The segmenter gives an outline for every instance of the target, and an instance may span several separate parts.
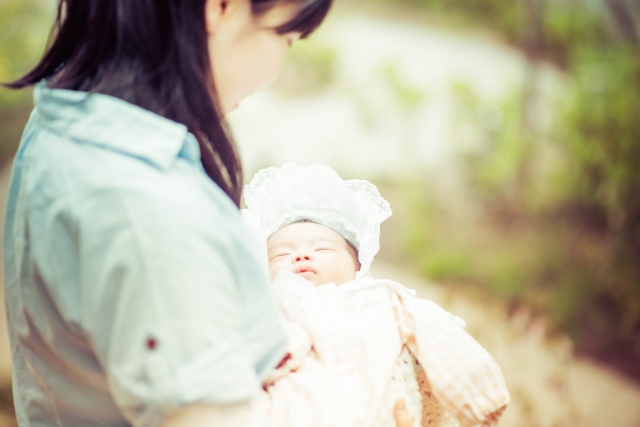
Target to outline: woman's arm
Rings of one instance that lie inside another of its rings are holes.
[[[251,253],[237,209],[219,189],[214,188],[202,177],[203,184],[183,174],[169,172],[165,175],[139,177],[128,186],[113,178],[117,184],[78,200],[74,205],[78,226],[74,236],[79,246],[82,306],[81,326],[102,369],[113,401],[130,424],[136,427],[156,427],[168,415],[196,402],[224,405],[246,401],[256,396],[261,390],[261,366],[275,364],[283,355],[286,341],[269,288],[267,271],[262,272],[256,255]]]
[[[176,416],[168,418],[164,426],[202,426],[204,422],[215,421],[217,425],[229,426],[242,425],[265,427],[365,427],[371,424],[379,409],[378,393],[371,369],[376,369],[367,363],[367,353],[383,344],[371,336],[363,339],[359,323],[363,320],[360,312],[345,302],[341,295],[329,290],[316,289],[297,301],[282,302],[288,316],[296,316],[298,332],[293,338],[292,345],[301,340],[307,342],[302,347],[306,348],[313,343],[313,350],[309,349],[294,357],[297,361],[286,375],[270,383],[257,399],[242,406],[191,406]],[[410,427],[412,423],[403,402],[398,402],[395,411],[397,425]]]
[[[160,427],[206,427],[212,426],[219,427],[264,427],[264,422],[252,402],[242,402],[237,404],[227,405],[218,405],[196,404],[188,406],[179,412],[169,417],[162,423]],[[399,400],[396,404],[394,412],[397,427],[412,427],[413,421],[409,415],[405,405],[404,400]]]
[[[174,414],[167,417],[160,427],[259,427],[263,427],[263,421],[260,417],[254,405],[251,401],[237,403],[226,405],[200,404],[193,404],[186,407]]]

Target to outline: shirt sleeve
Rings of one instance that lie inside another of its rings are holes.
[[[242,224],[237,210],[221,191],[217,201],[210,193],[170,183],[149,188],[114,189],[89,195],[77,205],[78,233],[82,298],[82,325],[105,372],[110,391],[117,406],[134,426],[156,426],[165,415],[189,403],[199,402],[224,404],[248,400],[260,390],[260,382],[255,369],[255,362],[243,339],[242,332],[245,325],[243,295],[234,266],[240,258],[248,269],[259,261],[239,243]],[[265,276],[264,287],[269,286]]]

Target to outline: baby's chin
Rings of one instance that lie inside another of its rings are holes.
[[[355,272],[352,278],[326,278],[320,274],[315,273],[311,272],[298,273],[298,274],[311,282],[315,286],[321,286],[327,284],[332,283],[338,286],[351,281],[355,279]]]
[[[306,271],[298,273],[291,270],[287,270],[309,281],[315,286],[321,286],[326,284],[333,283],[337,286],[344,284],[355,279],[355,272],[353,273],[353,277],[349,278],[340,278],[342,279],[328,278],[320,273],[313,271]],[[277,274],[277,272],[272,272],[272,280]]]
[[[314,282],[319,276],[315,272],[311,271],[303,271],[305,272],[295,273],[298,275],[305,278],[310,281]]]
[[[311,282],[313,285],[318,286],[322,285],[323,279],[316,273],[312,271],[308,271],[297,273],[293,270],[286,270]],[[274,271],[272,269],[272,273],[271,277],[273,281],[280,270]]]
[[[324,280],[322,276],[317,273],[313,271],[306,271],[298,273],[293,272],[301,277],[305,278],[315,286],[319,286],[330,282],[331,281]]]

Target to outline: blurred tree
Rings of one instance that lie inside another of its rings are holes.
[[[472,122],[484,132],[484,149],[466,154],[466,172],[473,191],[471,195],[483,205],[485,222],[494,232],[471,240],[470,233],[460,233],[433,207],[434,203],[412,202],[417,213],[411,222],[405,251],[434,279],[478,284],[516,304],[525,303],[547,314],[576,341],[577,350],[611,363],[640,380],[640,3],[635,0],[405,0],[401,2],[427,14],[450,14],[502,34],[529,58],[524,87],[500,107],[501,125],[489,130],[481,123],[485,106],[467,87],[459,86],[453,91],[461,105],[461,119]],[[537,127],[538,77],[539,61],[550,61],[566,72],[568,82],[550,134],[543,135]]]

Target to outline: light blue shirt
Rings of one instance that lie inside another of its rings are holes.
[[[34,89],[35,108],[27,125],[14,164],[4,231],[4,265],[7,309],[13,360],[14,399],[20,426],[156,426],[165,414],[191,402],[226,403],[244,401],[256,394],[265,375],[283,356],[286,344],[260,253],[242,222],[237,207],[203,171],[197,142],[184,126],[110,96],[50,89],[42,82]]]

